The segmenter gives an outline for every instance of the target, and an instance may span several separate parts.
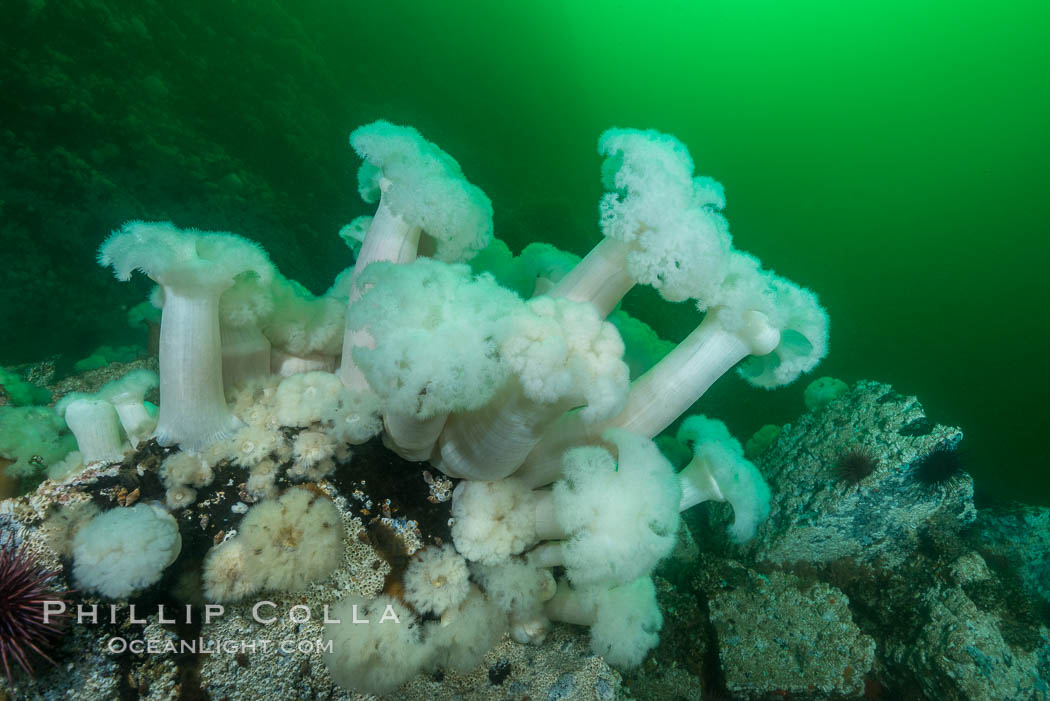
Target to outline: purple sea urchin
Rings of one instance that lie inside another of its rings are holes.
[[[939,447],[913,464],[915,479],[922,484],[929,486],[941,485],[945,486],[954,482],[964,470],[963,460],[957,450],[944,447]]]
[[[878,465],[879,461],[878,457],[873,454],[871,450],[860,446],[854,446],[841,452],[836,459],[835,472],[840,479],[848,484],[855,485],[874,472]]]
[[[5,538],[0,535],[0,662],[9,682],[12,678],[11,663],[17,663],[28,676],[33,676],[32,659],[34,654],[55,665],[54,661],[46,652],[60,634],[60,626],[64,616],[51,615],[45,619],[44,607],[45,601],[63,601],[65,593],[54,584],[56,573],[38,564],[24,543],[16,547],[12,535]]]

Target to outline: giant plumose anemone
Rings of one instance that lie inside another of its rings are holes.
[[[79,518],[55,518],[71,548],[77,585],[114,601],[147,591],[177,568],[193,568],[201,598],[231,605],[259,592],[326,594],[344,620],[362,612],[401,620],[355,632],[351,623],[326,623],[327,671],[338,685],[362,693],[388,693],[423,670],[471,669],[503,634],[522,644],[539,643],[556,621],[589,627],[592,650],[621,668],[637,667],[656,643],[663,622],[651,574],[677,543],[681,511],[712,500],[732,505],[731,542],[747,542],[769,514],[770,487],[722,422],[688,412],[713,384],[734,368],[749,384],[766,389],[787,385],[816,366],[827,352],[827,316],[812,292],[768,270],[732,244],[721,184],[698,174],[685,144],[656,130],[610,129],[601,135],[600,241],[583,259],[548,244],[532,244],[516,255],[493,234],[493,205],[455,159],[412,128],[379,121],[354,130],[349,143],[361,159],[358,194],[376,210],[343,230],[357,257],[321,296],[282,276],[261,246],[237,234],[182,228],[170,222],[130,221],[103,242],[97,259],[123,281],[140,271],[160,287],[152,299],[160,308],[158,371],[136,370],[93,394],[69,394],[53,414],[0,409],[0,422],[21,423],[53,465],[69,455],[68,425],[81,452],[67,470],[112,468],[110,487],[119,505]],[[380,433],[401,471],[423,462],[433,504],[451,498],[448,542],[433,538],[403,560],[345,577],[360,519],[404,529],[409,521],[389,503],[366,498],[361,453],[374,462]],[[688,302],[698,311],[694,329],[675,345],[617,307],[636,285],[651,286],[668,303]],[[23,647],[52,634],[3,602],[22,595],[0,582],[0,653],[24,666]],[[24,562],[24,554],[0,545],[0,569],[40,590],[51,580]],[[686,466],[678,472],[653,440],[684,417],[676,437]],[[153,494],[121,488],[120,479],[153,486]],[[236,502],[217,517],[206,509],[231,498]],[[383,573],[399,581],[367,590]],[[158,411],[144,398],[159,388]],[[180,558],[184,539],[194,552]]]

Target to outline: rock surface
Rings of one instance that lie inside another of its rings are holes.
[[[889,658],[909,668],[920,685],[927,698],[944,700],[993,699],[1005,701],[1044,701],[1050,698],[1050,688],[1044,680],[1047,658],[1050,653],[1050,634],[1045,627],[1041,627],[1038,640],[1030,649],[1010,644],[1004,639],[1000,620],[990,612],[980,610],[960,587],[931,591],[924,597],[927,617],[914,644],[894,647],[887,652]]]
[[[556,625],[542,645],[519,645],[505,636],[471,673],[436,672],[419,675],[387,698],[479,701],[486,699],[612,700],[825,698],[1008,699],[1050,701],[1050,605],[1050,510],[1018,506],[974,510],[971,480],[964,474],[931,486],[916,480],[915,463],[935,449],[954,448],[962,433],[927,421],[918,402],[875,382],[861,382],[837,399],[790,424],[756,462],[773,486],[772,515],[753,542],[743,547],[726,546],[723,535],[732,510],[722,503],[700,506],[654,579],[664,622],[659,644],[636,670],[614,670],[590,651],[586,628]],[[412,549],[447,535],[448,503],[434,497],[422,473],[396,462],[380,448],[358,447],[353,469],[316,484],[342,512],[347,534],[344,562],[327,578],[296,594],[267,593],[278,619],[267,626],[252,621],[250,605],[229,604],[219,620],[190,626],[161,624],[153,614],[158,601],[199,601],[199,560],[212,544],[235,534],[243,509],[243,475],[227,471],[190,507],[177,512],[185,550],[167,577],[122,607],[116,624],[74,625],[58,650],[59,669],[40,668],[35,682],[18,675],[14,690],[0,676],[0,694],[29,699],[179,699],[204,694],[213,699],[359,699],[332,684],[320,652],[322,609],[349,592],[374,597],[392,571],[390,542]],[[164,494],[155,470],[165,453],[149,446],[119,465],[86,470],[61,482],[47,481],[30,496],[0,502],[0,528],[22,543],[46,566],[68,572],[70,562],[54,516],[88,500],[103,510]],[[237,643],[270,640],[271,648],[203,654],[108,652],[107,643],[115,637],[164,644],[187,639]],[[879,459],[875,470],[855,483],[845,483],[833,468],[841,450],[859,444]],[[150,618],[145,625],[127,621],[127,604],[138,603]],[[289,620],[290,608],[309,606],[311,621]],[[108,608],[110,602],[81,593],[76,601]],[[280,640],[304,644],[298,649],[278,649]]]
[[[727,691],[741,698],[762,698],[771,693],[790,694],[792,698],[823,699],[833,694],[855,696],[864,690],[864,677],[873,665],[876,641],[861,632],[852,619],[846,594],[824,583],[805,583],[799,578],[778,571],[766,576],[750,571],[744,584],[715,594],[710,601],[710,618],[717,635],[720,657]]]
[[[972,480],[965,473],[942,485],[926,485],[915,479],[914,463],[937,449],[954,449],[962,438],[961,430],[931,423],[916,398],[902,396],[885,384],[862,381],[820,410],[805,414],[793,425],[785,426],[772,446],[756,463],[768,480],[774,496],[769,520],[761,526],[750,553],[755,559],[781,563],[801,562],[820,563],[848,557],[869,562],[879,560],[890,566],[904,560],[915,549],[920,526],[934,517],[946,515],[964,525],[975,520]],[[854,447],[866,451],[878,461],[873,472],[855,484],[840,478],[835,467],[842,453]]]
[[[1029,591],[1050,603],[1050,508],[1016,504],[1008,506],[982,509],[974,526],[975,537],[984,550],[1006,560],[1019,574]]]
[[[155,615],[157,603],[165,602],[170,615],[173,600],[197,602],[194,615],[200,617],[199,557],[212,543],[236,533],[243,491],[232,473],[225,472],[195,505],[176,513],[185,544],[184,553],[161,582],[129,601],[109,601],[82,592],[76,602],[100,607],[99,623],[74,624],[57,651],[60,668],[41,667],[35,680],[19,674],[12,689],[0,673],[0,701],[7,698],[112,700],[136,698],[172,701],[204,695],[213,699],[359,699],[365,697],[334,686],[321,655],[323,608],[350,593],[371,597],[379,593],[391,568],[385,548],[397,540],[407,551],[422,547],[425,537],[414,520],[381,514],[387,510],[400,511],[389,499],[373,498],[351,484],[318,483],[314,488],[328,493],[343,517],[346,534],[343,563],[328,577],[295,594],[267,592],[255,598],[275,603],[262,614],[276,614],[277,620],[265,626],[252,620],[251,604],[228,604],[217,620],[187,626],[162,624]],[[422,674],[387,697],[408,700],[544,698],[561,701],[611,701],[621,697],[621,675],[590,651],[586,628],[557,625],[542,645],[522,645],[505,637],[471,673]],[[133,491],[143,500],[163,493],[155,474],[161,453],[147,446],[121,464],[87,469],[60,482],[46,480],[33,494],[0,502],[0,528],[17,543],[24,542],[40,563],[68,574],[69,556],[54,550],[55,534],[45,525],[58,510],[89,495],[105,509],[128,504]],[[154,652],[111,652],[108,644],[116,639],[154,645]],[[164,646],[184,640],[202,644],[209,652],[180,654]],[[312,612],[309,622],[291,620],[289,610],[304,605]],[[448,505],[424,500],[440,517],[433,520],[446,522]],[[148,623],[131,623],[128,605],[135,604]],[[116,623],[108,623],[109,604],[117,606]],[[378,480],[369,479],[368,488],[383,490]],[[420,476],[418,490],[427,491],[426,481]],[[374,502],[380,514],[368,513]]]

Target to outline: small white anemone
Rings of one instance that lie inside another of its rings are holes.
[[[489,599],[502,610],[515,616],[524,616],[542,609],[542,604],[555,595],[557,585],[551,570],[547,568],[538,567],[519,559],[512,559],[507,562],[496,565],[473,564],[471,570],[476,579],[480,583]]]
[[[456,607],[446,610],[440,621],[427,624],[429,639],[433,640],[434,654],[430,665],[465,673],[469,672],[480,663],[484,654],[496,644],[507,628],[507,616],[498,610],[476,587],[470,587],[470,592],[464,601]]]
[[[332,373],[318,371],[298,374],[285,378],[278,387],[276,393],[276,418],[280,425],[294,427],[306,427],[321,420],[337,402],[340,396],[346,391],[340,379]]]
[[[341,463],[348,463],[352,457],[353,453],[349,444],[341,442],[336,444],[334,454],[334,458]]]
[[[404,599],[421,613],[443,614],[446,610],[463,602],[470,590],[469,573],[465,559],[450,544],[440,547],[429,547],[418,552],[408,565],[404,577]]]
[[[232,450],[234,462],[243,467],[251,468],[261,462],[277,450],[281,440],[280,432],[250,425],[237,432],[232,441]]]
[[[257,404],[248,407],[237,414],[247,425],[263,429],[273,429],[278,426],[275,407],[262,404]]]
[[[502,611],[510,616],[510,636],[517,642],[524,644],[539,644],[544,640],[550,626],[550,621],[543,612],[543,604],[554,596],[557,585],[551,569],[537,566],[513,557],[508,562],[497,565],[484,565],[475,563],[471,568],[472,574],[483,588],[488,599]]]
[[[213,471],[198,455],[186,452],[178,452],[165,459],[161,466],[160,475],[163,482],[168,489],[185,486],[194,487],[201,487],[211,484],[214,479]]]
[[[205,593],[211,601],[223,601],[237,597],[239,592],[260,590],[301,591],[311,583],[328,577],[342,560],[345,530],[339,510],[331,500],[306,489],[294,488],[287,490],[279,499],[261,501],[250,508],[240,523],[236,536],[211,550],[205,560],[204,569]],[[229,552],[236,547],[242,548],[242,552]]]
[[[232,438],[225,438],[227,439],[218,440],[205,447],[199,456],[203,463],[213,469],[217,467],[224,461],[231,460],[235,457],[233,453],[233,445]]]
[[[244,413],[254,407],[258,407],[262,409],[272,409],[274,405],[274,400],[277,386],[282,378],[278,376],[271,375],[266,377],[248,381],[240,387],[233,389],[232,410],[240,419],[248,421]]]
[[[248,574],[248,559],[246,549],[240,540],[233,538],[211,549],[206,556],[203,574],[203,581],[205,596],[208,601],[231,601],[240,599],[258,590],[259,584]]]
[[[307,465],[299,463],[294,463],[289,469],[286,476],[293,481],[300,481],[317,482],[323,479],[335,471],[335,462],[329,458],[312,465]]]
[[[161,507],[139,502],[130,508],[117,507],[95,516],[76,532],[73,541],[73,575],[76,586],[83,592],[95,591],[110,599],[123,599],[160,581],[165,569],[175,561],[181,550],[181,538],[176,520]]]
[[[333,681],[343,688],[365,694],[387,694],[408,681],[422,669],[432,655],[432,645],[422,637],[422,627],[408,608],[397,599],[385,596],[370,600],[352,594],[332,607],[329,621],[324,628],[324,638],[333,644],[324,655],[324,660]],[[369,625],[354,625],[353,620],[369,620]]]
[[[337,401],[329,407],[322,420],[330,429],[331,434],[340,442],[355,445],[363,444],[379,433],[383,427],[382,415],[382,403],[378,395],[371,391],[354,391],[344,390],[338,397]]]
[[[307,430],[299,433],[294,440],[292,455],[297,465],[306,468],[315,466],[322,462],[331,458],[335,452],[335,444],[328,435],[320,431]]]
[[[293,459],[293,443],[289,440],[285,439],[282,435],[273,454],[273,460],[281,464],[285,463]]]
[[[251,468],[250,473],[251,476],[268,476],[275,477],[278,470],[278,463],[271,459],[266,459],[261,461]]]
[[[275,483],[275,475],[273,472],[265,473],[257,473],[253,472],[249,477],[246,483],[246,490],[250,496],[258,500],[266,499],[274,497],[277,491]]]
[[[294,461],[288,472],[288,477],[297,480],[319,481],[334,471],[335,463],[332,458],[336,450],[336,445],[328,435],[319,431],[306,430],[299,433],[292,444],[292,457]]]
[[[495,481],[478,481],[464,480],[458,484],[453,493],[452,511],[455,521],[452,527],[452,534],[456,548],[469,560],[489,564],[504,562],[512,555],[519,554],[536,541],[536,496],[527,486],[514,478]]]
[[[165,496],[165,503],[169,510],[175,511],[189,506],[195,502],[196,498],[196,491],[190,487],[184,486],[175,486],[167,489]]]

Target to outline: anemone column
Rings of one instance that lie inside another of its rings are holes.
[[[240,424],[227,407],[223,389],[222,352],[219,318],[219,298],[227,285],[189,286],[187,290],[165,284],[165,300],[160,331],[159,374],[160,405],[155,436],[161,445],[180,445],[183,449],[197,451],[231,433]]]
[[[603,318],[609,314],[637,282],[626,270],[627,255],[631,248],[630,244],[607,238],[598,243],[580,262],[547,293],[550,297],[562,297],[578,302],[590,302],[594,304]]]
[[[381,196],[375,215],[368,230],[355,264],[352,285],[348,301],[347,324],[345,329],[340,364],[337,374],[347,388],[353,391],[365,391],[370,389],[369,383],[353,359],[353,349],[359,347],[374,348],[374,341],[368,330],[355,327],[352,321],[353,307],[364,292],[358,284],[358,278],[368,265],[375,262],[389,262],[397,264],[410,263],[416,259],[421,232],[421,228],[406,222],[404,218],[391,210],[385,196]],[[383,179],[379,187],[384,190],[390,186],[390,181]]]
[[[770,353],[779,341],[780,333],[765,323],[764,316],[757,312],[751,313],[747,327],[738,331],[728,331],[720,321],[721,310],[710,311],[702,323],[659,363],[632,383],[623,409],[614,417],[599,424],[588,425],[575,413],[567,414],[557,422],[534,449],[515,476],[534,488],[557,480],[562,470],[562,456],[567,449],[575,445],[597,442],[607,428],[622,428],[648,438],[656,436],[698,400],[717,379],[748,355]]]

